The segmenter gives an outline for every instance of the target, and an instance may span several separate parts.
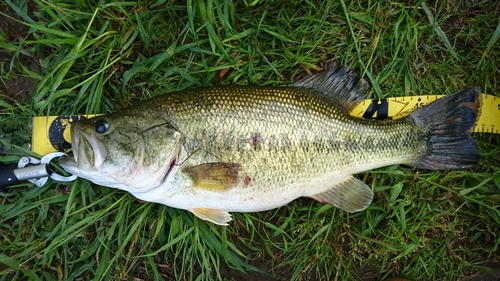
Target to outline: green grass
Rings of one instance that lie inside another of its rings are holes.
[[[30,100],[21,101],[0,92],[0,118],[50,114],[109,113],[151,96],[203,85],[232,84],[278,85],[290,82],[338,63],[357,69],[371,84],[369,95],[377,97],[405,96],[423,94],[448,94],[468,86],[477,85],[486,93],[499,96],[500,26],[497,1],[390,1],[245,1],[202,0],[192,1],[59,1],[49,0],[19,1],[7,0],[3,7],[9,6],[29,31],[16,41],[5,30],[0,33],[0,50],[12,56],[11,61],[3,61],[0,83],[23,77],[38,84]],[[230,227],[220,227],[197,219],[187,212],[155,204],[140,202],[124,192],[94,185],[80,179],[69,185],[52,181],[40,189],[22,183],[8,195],[0,196],[0,280],[31,279],[36,280],[145,279],[240,280],[238,271],[245,271],[257,279],[266,277],[296,280],[376,280],[391,276],[402,276],[415,280],[456,280],[499,265],[500,221],[500,148],[498,135],[475,134],[484,155],[481,164],[469,170],[432,172],[400,166],[393,166],[357,175],[375,189],[374,203],[365,211],[352,215],[308,199],[299,199],[280,209],[258,213],[235,213]],[[41,69],[39,74],[21,62],[28,58],[38,62]],[[2,161],[15,161],[16,156],[2,156]]]

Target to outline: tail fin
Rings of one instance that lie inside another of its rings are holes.
[[[428,137],[428,147],[425,153],[419,159],[415,166],[422,169],[435,170],[442,170],[461,169],[470,167],[478,163],[480,159],[479,150],[474,139],[470,135],[471,128],[474,126],[480,114],[479,109],[481,105],[481,97],[480,90],[476,87],[471,87],[440,99],[414,112],[410,115],[416,123]]]

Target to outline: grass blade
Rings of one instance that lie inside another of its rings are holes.
[[[438,36],[444,44],[452,56],[456,59],[458,59],[457,53],[455,51],[453,47],[450,43],[446,35],[441,28],[435,19],[432,13],[423,0],[420,4],[427,15],[430,23]]]

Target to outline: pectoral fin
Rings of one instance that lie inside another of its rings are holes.
[[[215,163],[206,163],[191,167],[183,169],[183,172],[190,176],[193,181],[193,186],[197,188],[213,191],[224,191],[237,185],[239,178],[239,172],[241,168],[241,165],[236,163],[222,162]]]
[[[311,198],[323,203],[328,203],[336,207],[351,213],[364,210],[369,206],[373,198],[373,192],[365,183],[351,176],[349,176],[343,181],[324,192],[311,196]]]
[[[231,216],[227,211],[219,209],[218,209],[196,208],[195,209],[191,209],[190,211],[199,218],[205,220],[209,221],[216,224],[221,225],[227,226],[229,221],[232,221]]]

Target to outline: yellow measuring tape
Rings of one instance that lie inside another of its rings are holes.
[[[55,151],[68,152],[71,148],[71,138],[69,128],[71,123],[84,118],[89,118],[96,115],[78,115],[74,116],[62,116],[34,117],[33,123],[32,150],[42,156]],[[396,119],[402,118],[419,108],[423,107],[444,96],[442,95],[431,95],[427,96],[415,96],[387,98],[382,100],[365,100],[352,111],[351,115],[357,117],[366,117],[370,118],[383,119],[391,118]],[[482,94],[482,101],[481,114],[472,132],[500,134],[500,98],[495,97],[490,95]]]
[[[388,109],[387,116],[392,117],[392,119],[399,119],[408,115],[414,111],[431,103],[444,96],[445,95],[429,95],[427,96],[417,96],[397,97],[387,98],[381,101],[373,100],[366,100],[352,110],[351,115],[357,117],[363,117],[371,105],[375,102],[379,103],[384,102]],[[491,133],[500,134],[500,98],[490,95],[482,94],[482,105],[480,111],[481,113],[475,127],[473,128],[473,132],[482,133]]]
[[[45,155],[52,152],[58,151],[63,152],[67,152],[71,150],[70,124],[79,120],[92,117],[97,115],[66,115],[64,116],[44,116],[34,117],[33,120],[32,141],[31,146],[32,151],[37,153],[40,155]]]

